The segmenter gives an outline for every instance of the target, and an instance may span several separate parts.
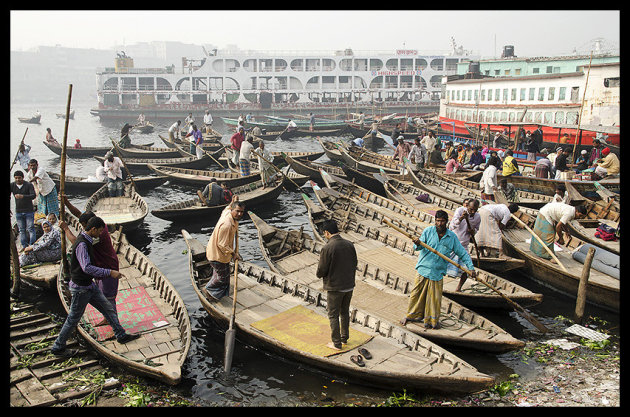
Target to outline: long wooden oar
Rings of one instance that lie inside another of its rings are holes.
[[[506,296],[492,285],[479,278],[475,275],[475,279],[489,288],[498,294],[508,302],[514,309],[517,313],[527,320],[542,332],[544,333],[548,332],[548,329],[521,306]],[[472,272],[465,267],[457,263],[420,240],[415,238],[410,234],[392,223],[387,218],[382,220],[391,227],[410,238],[414,243],[418,242],[422,246],[463,271],[469,276],[473,276]]]
[[[10,172],[12,171],[14,166],[17,161],[17,160],[20,150],[21,147],[24,142],[26,135],[28,131],[28,127],[27,127],[24,134],[22,139],[19,145],[18,144],[18,149],[11,165]]]
[[[238,261],[239,257],[238,250],[238,229],[235,235],[236,244],[235,249],[236,254],[234,262],[234,278],[233,301],[232,311],[228,329],[225,334],[225,346],[224,369],[226,375],[230,373],[233,355],[234,346],[236,329],[234,327],[237,299],[238,277]]]
[[[64,130],[64,135],[62,145],[61,159],[60,178],[60,189],[59,191],[61,196],[65,196],[65,172],[67,155],[66,154],[69,119],[72,91],[73,85],[70,83],[67,102],[65,123]],[[61,228],[61,251],[62,255],[61,259],[62,263],[62,274],[64,281],[70,273],[68,262],[68,259],[66,255],[66,241],[65,230]],[[60,221],[66,222],[64,198],[62,198],[60,202],[59,212],[60,216]]]

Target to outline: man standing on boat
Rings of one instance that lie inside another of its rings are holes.
[[[472,278],[476,278],[476,272],[470,256],[459,240],[456,234],[447,228],[448,214],[442,210],[438,210],[435,215],[435,225],[424,229],[420,238],[414,241],[414,249],[419,251],[418,260],[416,266],[416,277],[410,295],[406,316],[400,321],[403,326],[410,322],[423,322],[426,329],[438,329],[441,310],[441,304],[443,284],[443,277],[447,270],[448,262],[424,247],[420,242],[425,244],[447,257],[454,253],[472,273]]]
[[[232,162],[238,166],[239,160],[239,155],[242,144],[244,140],[244,127],[239,126],[237,131],[230,139],[231,144],[231,148],[234,154]]]
[[[340,236],[337,224],[334,220],[327,220],[322,224],[323,234],[328,241],[326,245],[321,249],[316,276],[323,279],[323,288],[327,293],[327,308],[331,331],[331,342],[326,346],[335,350],[341,350],[343,344],[347,344],[349,336],[349,308],[355,284],[355,275],[358,259],[353,243]]]
[[[93,265],[102,268],[119,271],[119,262],[118,257],[112,243],[111,236],[106,226],[93,244],[93,254],[91,261]],[[118,279],[109,276],[97,279],[97,285],[112,306],[117,312],[116,299],[118,292]],[[65,194],[59,194],[59,200],[63,199],[65,206],[71,214],[78,218],[79,223],[85,230],[90,219],[96,215],[90,211],[82,213],[78,208],[71,204]],[[76,237],[65,222],[59,221],[59,228],[64,230],[65,235],[72,244],[76,242]]]
[[[180,120],[177,120],[177,122],[173,123],[168,130],[169,137],[170,141],[174,142],[175,140],[180,138],[181,122]]]
[[[101,218],[94,216],[86,223],[85,229],[79,234],[71,248],[70,271],[70,281],[68,285],[72,296],[72,301],[68,315],[50,351],[55,355],[63,357],[71,357],[77,354],[76,350],[66,348],[66,341],[81,319],[88,303],[93,305],[106,319],[112,327],[118,343],[125,343],[137,339],[141,335],[127,333],[120,323],[115,310],[94,281],[94,279],[109,277],[119,279],[124,276],[118,271],[98,267],[92,264],[93,252],[93,240],[101,235],[103,229],[107,227]]]
[[[314,117],[313,113],[309,113],[310,119],[310,130],[311,132],[314,131],[315,119],[315,115]]]
[[[34,219],[35,211],[33,205],[33,201],[36,197],[34,186],[30,182],[24,181],[24,175],[22,171],[16,170],[14,174],[14,181],[10,185],[10,191],[13,195],[15,200],[15,216],[17,221],[21,245],[24,248],[35,243],[37,239],[34,223]]]
[[[124,187],[122,171],[123,163],[120,158],[114,156],[111,151],[108,151],[105,156],[103,163],[104,170],[107,176],[108,190],[110,197],[119,197],[124,195]]]
[[[205,113],[203,120],[204,125],[206,134],[210,134],[212,131],[212,127],[213,119],[211,115],[207,109]]]
[[[129,147],[131,144],[131,140],[129,136],[129,133],[132,128],[132,126],[127,123],[125,123],[121,130],[120,140],[119,143],[118,143],[120,147],[125,148]]]
[[[253,148],[254,150],[253,143],[253,136],[248,136],[246,140],[242,142],[239,154],[239,163],[242,177],[245,177],[251,175],[250,164],[250,160],[252,153]]]
[[[274,157],[265,146],[264,140],[260,140],[259,147],[256,152],[257,152],[258,162],[262,183],[264,189],[275,178],[276,172],[272,165]]]
[[[49,176],[44,168],[39,165],[37,159],[31,159],[28,164],[29,170],[26,175],[25,179],[32,184],[33,184],[39,195],[38,204],[38,212],[47,215],[53,212],[58,218],[59,214],[59,205],[57,197],[57,190],[55,184]]]
[[[217,301],[229,294],[230,278],[230,262],[235,260],[238,256],[235,246],[235,239],[238,229],[239,221],[243,216],[245,208],[245,203],[238,201],[238,196],[234,195],[231,202],[222,212],[220,218],[216,224],[206,248],[206,256],[213,269],[213,274],[205,287],[201,290],[209,301]]]
[[[449,229],[455,233],[462,246],[467,250],[470,244],[471,237],[473,238],[479,228],[481,221],[478,211],[479,207],[479,200],[472,198],[465,199],[462,206],[457,208],[449,225]],[[451,264],[447,264],[447,275],[455,277],[460,276],[460,281],[455,291],[461,291],[461,287],[467,278],[467,274]],[[453,253],[451,259],[459,264],[459,257]]]
[[[433,132],[429,131],[427,135],[424,136],[420,142],[420,143],[424,145],[427,151],[428,158],[425,162],[425,167],[428,168],[431,160],[432,160],[432,156],[436,146],[437,141],[433,135]]]
[[[503,204],[486,204],[479,209],[480,221],[479,229],[475,236],[480,252],[486,256],[494,256],[494,251],[497,251],[499,258],[503,257],[502,231],[505,227],[510,219],[512,214],[519,210],[519,206],[515,203],[510,203],[509,205]]]

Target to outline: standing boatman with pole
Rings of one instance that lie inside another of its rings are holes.
[[[476,279],[476,273],[470,256],[461,244],[456,234],[447,228],[448,214],[442,210],[438,210],[435,215],[435,225],[424,229],[420,238],[414,241],[414,249],[420,251],[416,267],[416,279],[411,292],[406,316],[400,321],[403,326],[409,321],[414,322],[423,322],[426,329],[438,329],[441,310],[441,303],[443,284],[443,277],[446,272],[448,262],[422,245],[422,242],[448,258],[453,251],[471,273],[471,278]]]

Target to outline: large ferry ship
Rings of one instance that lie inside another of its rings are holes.
[[[588,57],[533,58],[516,60],[512,59],[487,63],[486,67],[494,70],[479,71],[480,62],[470,61],[468,73],[443,77],[443,92],[440,103],[439,118],[444,129],[451,129],[455,135],[473,136],[477,134],[509,131],[513,138],[519,127],[531,132],[541,126],[546,146],[555,148],[556,144],[576,144],[590,147],[594,138],[604,139],[608,144],[618,148],[620,137],[620,61],[607,56],[595,63]],[[536,68],[550,68],[545,73],[523,69],[514,76],[514,69],[527,64]],[[564,72],[553,71],[564,62],[572,70]]]
[[[150,120],[183,117],[190,113],[201,118],[206,109],[217,116],[248,112],[254,115],[311,112],[321,115],[356,113],[378,114],[399,112],[413,114],[438,113],[443,76],[456,73],[458,63],[464,60],[479,59],[452,41],[451,52],[433,54],[414,49],[403,49],[387,51],[357,51],[350,49],[326,52],[310,51],[273,51],[211,50],[199,59],[183,58],[180,68],[173,65],[162,68],[135,68],[132,57],[119,53],[112,68],[97,69],[97,86],[98,106],[91,111],[103,119],[128,119],[142,113]]]

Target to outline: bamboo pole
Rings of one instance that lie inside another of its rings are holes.
[[[65,123],[64,130],[64,135],[62,144],[60,182],[60,189],[59,191],[61,196],[65,196],[65,173],[67,153],[67,138],[69,122],[69,117],[73,84],[69,84],[68,98],[67,102]],[[62,273],[64,280],[69,274],[69,269],[68,260],[66,254],[67,249],[66,246],[66,241],[65,230],[61,228],[61,253]],[[59,210],[60,216],[60,221],[66,222],[65,211],[65,203],[64,205],[65,198],[61,198]]]
[[[583,319],[587,292],[587,286],[589,278],[592,261],[596,251],[592,246],[588,251],[585,260],[583,268],[578,287],[576,304],[575,311],[575,320],[577,323],[581,323]]]
[[[582,115],[585,99],[588,82],[590,74],[593,52],[591,51],[588,70],[584,88],[582,101],[579,115],[578,119],[578,123],[576,137],[574,141],[573,156],[573,163],[575,163],[577,158],[576,153],[576,149],[578,141],[577,140],[577,134],[579,134],[580,130]]]

